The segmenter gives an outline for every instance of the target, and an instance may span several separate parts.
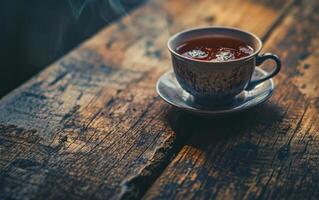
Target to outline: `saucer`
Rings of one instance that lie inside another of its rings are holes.
[[[274,83],[272,79],[265,81],[249,91],[245,90],[235,97],[233,101],[227,105],[219,106],[210,106],[202,105],[194,101],[194,97],[183,89],[182,88],[177,81],[175,75],[173,71],[169,71],[162,75],[157,82],[156,88],[157,92],[162,99],[173,106],[186,111],[197,114],[204,115],[220,115],[232,113],[241,111],[246,110],[260,104],[264,102],[271,97],[274,90]],[[257,67],[256,66],[252,79],[263,76],[267,75],[267,72]]]

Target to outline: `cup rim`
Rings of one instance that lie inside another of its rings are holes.
[[[212,63],[216,64],[229,63],[236,62],[249,59],[250,58],[255,56],[261,51],[263,43],[262,42],[260,38],[256,35],[248,31],[238,28],[226,26],[207,26],[205,27],[199,27],[186,29],[183,31],[175,33],[174,35],[170,37],[167,43],[167,46],[170,52],[174,54],[174,55],[186,60],[193,61],[191,62],[206,63]],[[204,30],[207,29],[225,29],[237,31],[241,32],[248,35],[252,37],[258,42],[259,46],[257,50],[255,50],[253,54],[237,59],[225,61],[213,61],[199,60],[183,56],[178,53],[173,49],[172,49],[170,44],[171,44],[173,40],[174,40],[181,35],[191,31],[197,31]]]

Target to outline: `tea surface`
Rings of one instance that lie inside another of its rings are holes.
[[[179,54],[185,57],[194,59],[199,60],[212,61],[216,62],[217,61],[221,62],[224,61],[234,60],[251,55],[255,51],[252,47],[242,41],[230,38],[218,37],[208,37],[186,41],[177,47],[176,50]]]

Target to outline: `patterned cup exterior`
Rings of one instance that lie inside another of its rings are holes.
[[[260,39],[256,36],[248,32],[239,29],[227,27],[208,27],[204,28],[199,28],[187,30],[176,34],[169,39],[168,43],[168,47],[171,53],[174,72],[179,83],[183,89],[198,99],[223,100],[228,98],[230,99],[234,97],[245,89],[250,81],[256,65],[256,58],[262,46]],[[188,58],[182,56],[175,51],[177,46],[188,40],[205,37],[212,37],[210,36],[229,37],[241,40],[254,48],[254,53],[249,56],[234,60],[221,62],[201,61]]]
[[[220,99],[231,98],[235,96],[245,89],[251,77],[254,70],[255,65],[255,61],[254,57],[249,59],[233,63],[217,64],[190,62],[187,60],[182,59],[173,55],[172,59],[173,63],[173,68],[177,79],[182,88],[195,97],[206,99]]]

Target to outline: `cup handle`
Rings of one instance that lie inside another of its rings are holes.
[[[281,68],[281,63],[280,59],[277,55],[270,53],[266,53],[262,55],[257,55],[256,62],[256,66],[258,66],[264,62],[265,60],[270,59],[274,60],[276,64],[273,70],[267,75],[259,78],[255,80],[250,80],[249,84],[247,85],[246,90],[250,90],[252,89],[259,84],[273,77],[278,74]]]

